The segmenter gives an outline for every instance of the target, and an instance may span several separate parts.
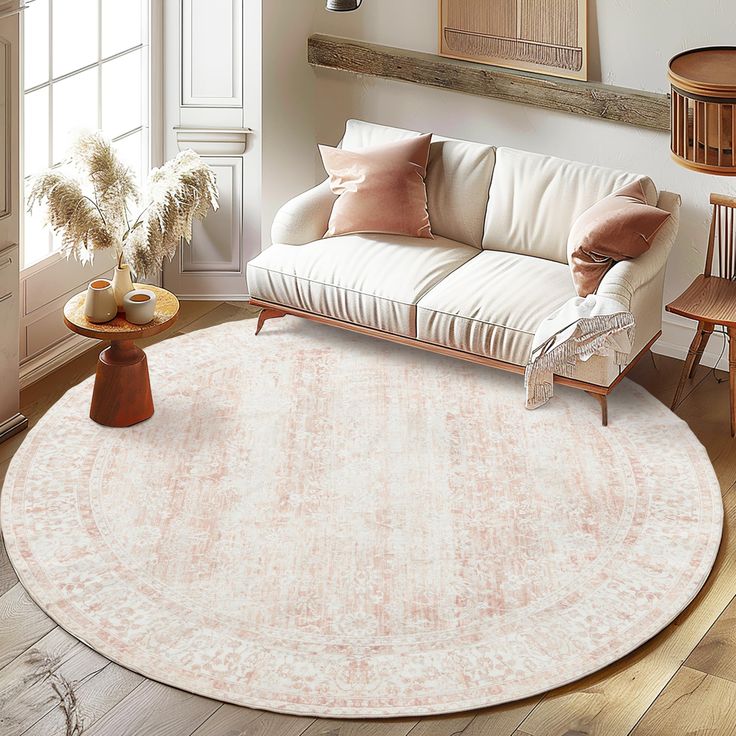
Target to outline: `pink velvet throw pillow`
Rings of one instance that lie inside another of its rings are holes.
[[[323,162],[330,178],[330,188],[338,197],[334,204],[328,226],[327,237],[361,232],[393,234],[425,238],[432,238],[427,202],[425,179],[432,134],[427,134],[378,146],[353,151],[323,146],[319,146]]]
[[[641,180],[637,180],[601,200],[580,215],[573,225],[568,242],[568,260],[577,294],[582,297],[595,293],[605,275],[615,262],[638,257],[648,250],[656,234],[671,214],[648,204]]]

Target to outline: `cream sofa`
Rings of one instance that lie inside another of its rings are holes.
[[[275,218],[272,231],[273,244],[247,265],[247,276],[251,303],[264,307],[257,330],[270,317],[295,314],[522,373],[529,356],[533,336],[540,322],[575,294],[567,261],[567,238],[573,222],[588,206],[640,176],[628,173],[512,149],[437,137],[433,138],[426,181],[433,240],[364,233],[323,239],[334,198],[327,181],[285,204]],[[660,192],[648,178],[645,185],[648,201],[672,213],[647,253],[634,261],[618,262],[605,276],[598,292],[616,299],[635,315],[636,339],[628,368],[660,336],[665,265],[679,226],[679,195]],[[605,397],[624,373],[610,358],[598,357],[579,363],[572,379],[555,379],[584,389],[600,398],[605,413]],[[341,146],[354,150],[419,134],[414,132],[350,119]]]

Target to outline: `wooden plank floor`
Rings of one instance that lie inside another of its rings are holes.
[[[723,488],[725,511],[724,538],[712,576],[692,605],[658,636],[625,659],[570,686],[524,701],[470,713],[423,719],[395,719],[384,721],[345,721],[292,717],[235,707],[161,685],[111,663],[62,631],[32,602],[18,582],[0,543],[0,735],[5,736],[257,736],[530,736],[676,736],[688,734],[736,735],[736,456],[736,443],[728,433],[728,385],[709,376],[678,410],[708,450]],[[22,407],[32,426],[68,388],[92,374],[98,349],[94,348],[22,392]],[[185,302],[178,326],[148,343],[228,321],[252,319],[253,309],[233,303]],[[662,401],[669,402],[678,379],[681,362],[657,356],[655,361],[643,360],[632,376]],[[23,434],[0,445],[0,480],[23,438]],[[617,421],[615,392],[610,401],[612,423]],[[701,367],[696,383],[708,372]]]

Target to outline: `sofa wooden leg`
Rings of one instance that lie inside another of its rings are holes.
[[[261,310],[259,315],[255,333],[257,335],[259,334],[265,322],[269,319],[279,318],[284,317],[286,313],[278,310],[265,308]]]
[[[591,391],[586,391],[588,394],[597,400],[601,408],[602,426],[607,427],[608,425],[608,412],[607,395],[603,394],[599,394]]]

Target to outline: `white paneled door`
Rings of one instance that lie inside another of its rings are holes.
[[[0,25],[0,442],[27,426],[27,421],[19,412],[19,364],[18,341],[19,281],[20,186],[19,158],[20,111],[20,22],[18,13],[12,11],[19,7],[19,3],[3,3]]]
[[[168,158],[187,148],[197,151],[215,171],[220,195],[220,209],[195,226],[191,244],[182,244],[175,258],[164,267],[163,284],[182,298],[242,299],[246,294],[244,232],[244,175],[248,160],[246,149],[249,132],[244,127],[243,40],[243,0],[181,0],[166,4],[164,17],[166,78],[165,83],[165,151]]]
[[[160,164],[160,126],[155,126],[162,107],[152,92],[160,93],[155,81],[160,71],[160,28],[163,0],[33,0],[23,17],[23,171],[26,191],[34,175],[48,168],[64,166],[69,146],[81,132],[101,130],[113,140],[120,155],[142,182],[152,163]],[[83,338],[71,335],[64,325],[61,313],[65,301],[97,276],[110,273],[115,259],[106,253],[96,255],[93,265],[82,266],[59,255],[60,242],[45,225],[45,213],[40,209],[24,216],[21,238],[21,359],[30,378],[36,367],[74,350]]]

